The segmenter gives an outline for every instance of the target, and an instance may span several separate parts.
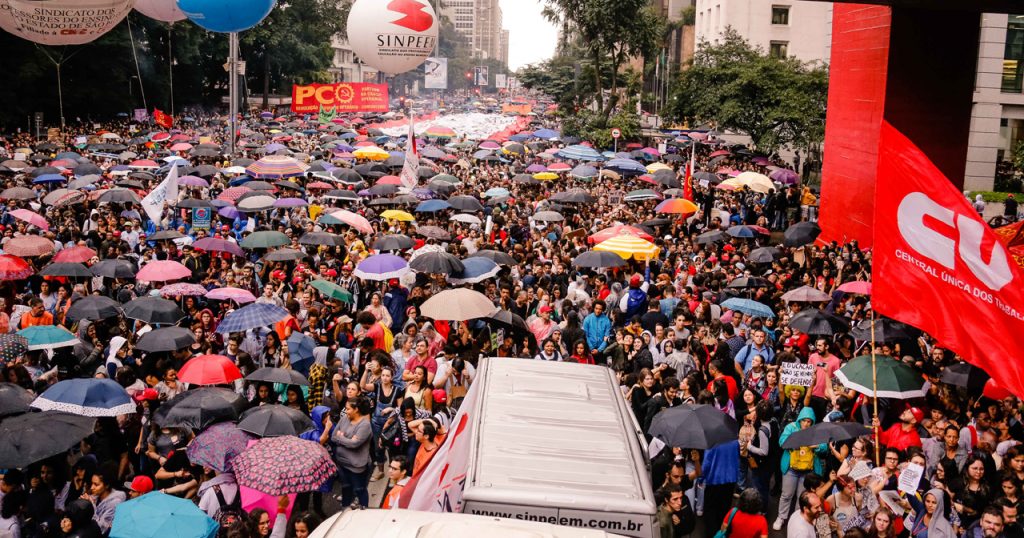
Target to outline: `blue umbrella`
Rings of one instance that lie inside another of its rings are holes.
[[[733,237],[740,238],[753,238],[757,235],[756,231],[746,226],[742,225],[738,225],[730,227],[726,231],[726,233]]]
[[[495,187],[487,190],[484,194],[485,197],[489,198],[510,196],[511,193],[508,189],[499,187]]]
[[[501,267],[489,258],[481,257],[471,257],[462,260],[464,268],[462,272],[452,274],[446,278],[451,283],[456,284],[477,283],[493,277],[500,271]]]
[[[59,326],[51,325],[41,325],[39,326],[33,326],[19,331],[16,333],[26,338],[29,350],[52,349],[63,347],[72,346],[80,342],[70,331]]]
[[[192,501],[158,492],[152,492],[117,505],[109,538],[215,538],[219,530],[219,524],[196,506]]]
[[[484,159],[493,155],[493,151],[484,149],[476,152],[472,155],[473,158],[479,160]]]
[[[577,178],[593,178],[599,175],[598,169],[592,166],[581,164],[572,169],[570,175]]]
[[[67,180],[65,177],[59,174],[44,174],[32,180],[34,184],[63,182]]]
[[[421,202],[415,209],[415,212],[435,212],[445,210],[451,207],[446,201],[432,199]]]
[[[32,406],[45,411],[49,410],[62,411],[78,415],[92,417],[112,417],[136,412],[136,405],[123,387],[113,380],[93,378],[62,380],[52,386],[33,401]]]
[[[597,161],[604,160],[604,158],[596,149],[582,145],[572,145],[558,151],[557,156],[568,159],[586,161]]]
[[[392,254],[378,254],[366,258],[357,265],[353,274],[358,278],[381,281],[401,277],[410,271],[407,261],[403,258]]]
[[[537,138],[544,139],[558,138],[561,134],[557,131],[549,129],[541,129],[534,132],[533,136]]]
[[[289,361],[293,369],[305,375],[309,374],[309,366],[314,358],[313,351],[316,346],[315,341],[309,336],[298,331],[294,331],[287,340],[288,345]]]
[[[749,299],[739,298],[729,298],[720,305],[726,308],[756,317],[769,318],[774,318],[775,316],[771,309],[766,305]]]
[[[289,315],[287,310],[276,305],[265,303],[253,303],[227,314],[216,329],[218,333],[224,333],[243,332],[253,328],[269,326],[285,318]]]
[[[647,171],[644,165],[634,160],[628,159],[617,159],[619,158],[610,160],[604,164],[604,168],[613,170],[624,175],[640,175],[646,173]]]

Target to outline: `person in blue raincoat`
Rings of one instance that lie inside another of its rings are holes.
[[[828,447],[825,443],[815,446],[810,446],[784,451],[781,460],[781,469],[783,476],[781,497],[778,508],[778,517],[773,525],[773,529],[777,531],[782,529],[790,515],[793,501],[801,494],[804,475],[811,472],[821,475],[823,471],[821,456],[827,453]],[[797,420],[785,426],[779,439],[780,447],[794,432],[811,427],[816,421],[815,414],[811,406],[805,406],[799,413]]]
[[[309,509],[310,497],[312,497],[313,503],[312,509],[322,518],[326,517],[323,505],[323,499],[324,493],[329,493],[332,488],[334,479],[332,478],[327,481],[316,491],[309,494],[302,494],[297,498],[298,508],[301,512]],[[315,428],[298,436],[303,439],[315,442],[319,442],[323,436],[326,422],[330,412],[330,407],[320,405],[313,408],[310,414]],[[326,437],[329,438],[333,431],[330,431]]]

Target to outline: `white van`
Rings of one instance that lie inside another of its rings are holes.
[[[439,513],[404,510],[351,510],[332,516],[314,530],[309,538],[339,538],[362,537],[385,538],[478,538],[482,536],[530,538],[610,538],[618,536],[597,530],[562,527],[545,523],[521,521],[453,513]]]
[[[479,391],[473,410],[469,459],[462,499],[462,513],[601,530],[638,538],[659,537],[646,442],[619,388],[614,372],[608,368],[581,364],[492,357],[483,361],[473,388]]]

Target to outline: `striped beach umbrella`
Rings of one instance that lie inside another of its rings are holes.
[[[300,176],[305,173],[307,166],[301,163],[292,157],[281,155],[271,155],[263,158],[250,165],[246,169],[247,173],[255,178],[264,179],[279,179]]]
[[[651,259],[657,256],[661,249],[652,243],[638,237],[630,235],[620,235],[604,241],[594,247],[594,250],[612,252],[627,260],[631,258],[641,261]]]

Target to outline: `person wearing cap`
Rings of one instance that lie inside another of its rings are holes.
[[[645,277],[642,278],[639,274],[635,274],[630,277],[628,290],[623,295],[619,302],[619,308],[625,314],[627,319],[642,315],[647,311],[649,282],[650,269],[648,265],[645,270]]]
[[[448,405],[447,392],[443,389],[438,388],[432,390],[432,407],[433,417],[439,424],[439,432],[446,433],[451,424],[453,417],[452,411]]]
[[[1006,220],[1010,222],[1016,222],[1018,211],[1018,203],[1013,193],[1009,193],[1004,201],[1004,210],[1003,215]]]
[[[914,407],[909,407],[899,415],[899,422],[890,426],[890,428],[880,433],[879,439],[881,443],[887,447],[903,451],[910,447],[922,447],[922,442],[919,434],[917,430],[917,425],[924,419],[924,413],[920,408]],[[873,428],[881,428],[877,416],[873,420]]]
[[[549,338],[557,326],[551,319],[552,308],[546,304],[538,307],[538,315],[529,322],[528,326],[530,331],[534,336],[537,342],[542,342]]]
[[[124,488],[128,493],[129,500],[133,499],[150,492],[155,488],[152,480],[149,476],[141,475],[135,476],[130,482],[124,482]]]

